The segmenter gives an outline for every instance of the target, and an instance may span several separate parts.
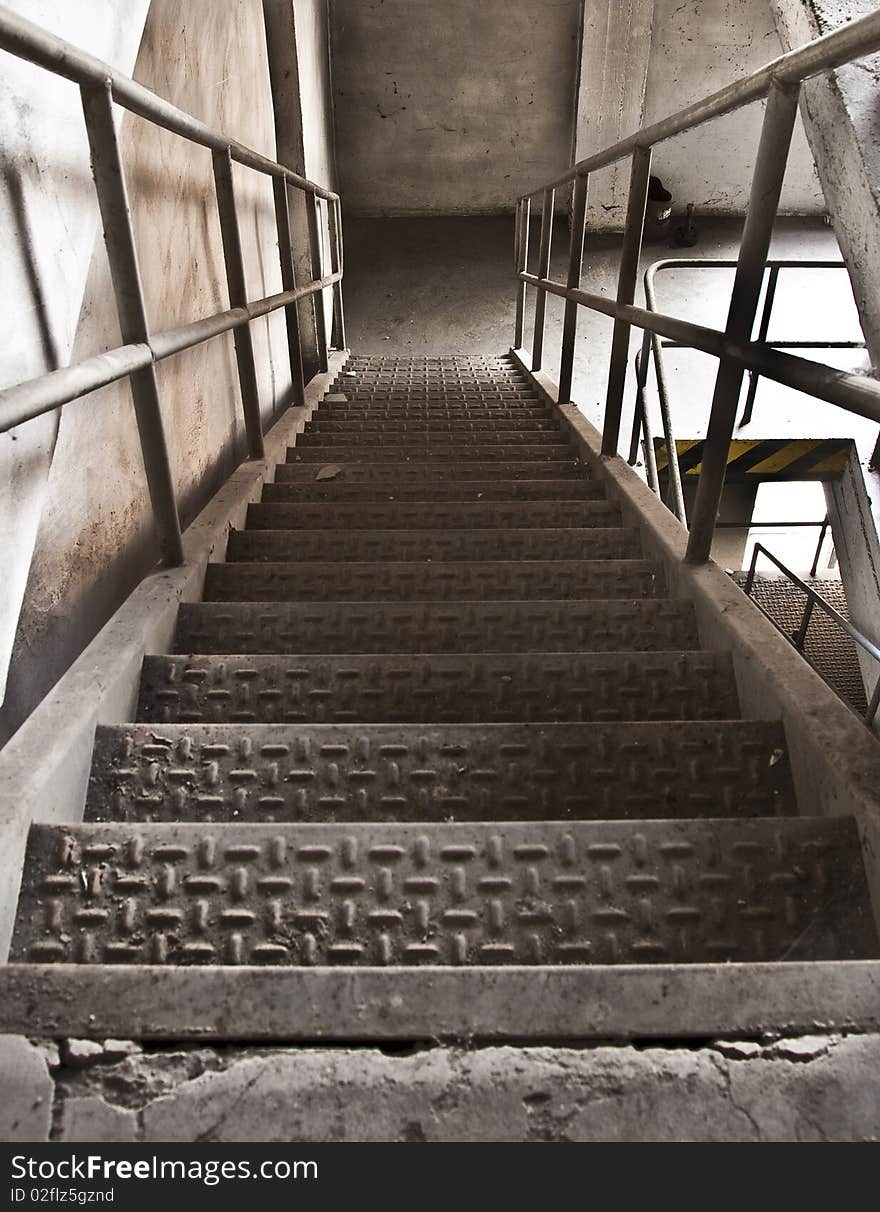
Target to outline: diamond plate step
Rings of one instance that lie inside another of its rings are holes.
[[[368,448],[407,448],[413,458],[433,448],[460,447],[463,442],[472,441],[479,444],[478,450],[497,447],[527,449],[529,458],[536,457],[535,449],[549,448],[558,456],[561,450],[570,453],[570,447],[561,442],[559,430],[509,430],[498,427],[469,432],[461,427],[446,431],[433,429],[421,433],[408,431],[397,426],[388,426],[364,431],[328,432],[306,432],[298,435],[294,450],[301,453],[317,449],[334,450],[338,448],[351,449],[362,442]]]
[[[471,528],[479,530],[501,529],[585,527],[620,527],[621,515],[608,501],[528,501],[498,502],[478,500],[473,502],[367,502],[269,503],[249,505],[246,525],[250,529],[333,529],[354,530],[368,528],[395,530],[410,527],[418,529],[453,529]]]
[[[516,428],[531,429],[535,422],[543,422],[549,419],[547,409],[540,407],[524,406],[510,407],[506,405],[465,407],[460,405],[439,404],[427,406],[411,405],[407,406],[360,403],[356,405],[324,403],[313,415],[314,424],[321,427],[325,424],[353,424],[360,422],[387,424],[403,423],[408,426],[442,424],[456,425],[462,422],[473,422],[477,428],[491,428],[502,422],[513,423]]]
[[[566,462],[574,459],[571,446],[560,442],[525,445],[494,444],[490,442],[478,444],[420,446],[417,450],[400,444],[385,444],[377,441],[369,444],[320,446],[298,445],[288,450],[287,463],[308,462],[373,463],[412,463],[440,464],[447,462],[464,465],[497,460],[502,463],[522,462],[527,464],[541,461]]]
[[[471,529],[449,530],[300,530],[296,529],[230,531],[226,556],[228,562],[335,561],[408,561],[577,560],[637,558],[641,556],[641,535],[635,528],[595,528],[486,530]]]
[[[699,646],[692,603],[657,599],[581,602],[462,602],[240,603],[182,602],[179,608],[175,645],[177,653],[350,653],[379,654],[386,653],[639,652],[696,650]]]
[[[876,957],[877,947],[855,825],[850,818],[786,820],[563,824],[271,826],[35,826],[31,831],[12,952],[15,961],[150,964],[400,965],[621,964],[823,960]]]
[[[401,722],[495,723],[541,721],[735,719],[739,714],[731,662],[725,654],[683,653],[408,655],[293,655],[154,656],[144,659],[137,720],[160,723],[270,723]]]
[[[558,441],[560,430],[550,419],[525,417],[515,417],[510,420],[499,418],[476,419],[472,418],[434,419],[381,418],[365,413],[362,419],[324,419],[319,412],[305,426],[305,435],[348,435],[357,438],[362,434],[376,432],[396,434],[422,440],[434,435],[449,434],[451,439],[464,433],[487,434],[499,433],[512,434],[527,432],[552,434]]]
[[[543,600],[602,599],[646,597],[661,595],[665,584],[660,566],[645,560],[557,560],[406,562],[323,562],[210,564],[207,569],[204,597],[208,601],[310,601]]]
[[[424,484],[431,481],[427,497],[433,496],[435,480],[445,484],[460,481],[476,483],[488,481],[509,481],[568,480],[574,483],[590,478],[588,470],[575,459],[522,462],[499,461],[458,465],[453,462],[427,462],[412,460],[358,462],[326,457],[326,452],[321,458],[305,462],[277,464],[275,471],[275,482],[310,483],[379,483],[389,493],[408,483]]]
[[[452,502],[463,504],[496,502],[503,503],[551,501],[574,501],[605,502],[602,488],[596,481],[583,477],[558,480],[469,480],[431,481],[428,486],[422,481],[389,482],[349,479],[343,475],[322,481],[283,479],[278,482],[263,484],[262,502],[347,502],[362,501],[389,504],[397,502],[419,502],[425,505],[435,502]]]
[[[97,727],[86,809],[86,819],[124,820],[534,820],[769,816],[795,810],[783,731],[780,725],[749,721],[615,722],[611,723],[488,724],[128,725]]]

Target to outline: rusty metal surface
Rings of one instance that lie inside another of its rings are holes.
[[[365,479],[348,478],[344,473],[339,477],[317,483],[312,480],[279,478],[279,482],[264,484],[261,498],[264,503],[287,502],[317,503],[322,502],[368,501],[379,503],[410,502],[446,502],[471,503],[480,502],[595,501],[604,500],[602,490],[597,482],[587,478],[512,480],[408,480],[391,485],[380,477]]]
[[[557,560],[410,562],[333,562],[209,564],[203,597],[209,601],[314,601],[537,600],[604,599],[660,596],[663,592],[663,574],[659,565],[643,560]]]
[[[496,427],[471,432],[461,428],[455,428],[450,431],[432,429],[421,433],[404,431],[396,425],[377,429],[336,432],[309,432],[299,435],[295,450],[301,454],[318,450],[332,451],[338,448],[350,449],[362,443],[367,449],[390,447],[406,449],[408,458],[416,458],[428,453],[433,448],[460,447],[464,443],[474,442],[479,450],[490,447],[527,448],[527,457],[545,457],[535,453],[546,447],[551,448],[556,456],[563,450],[569,454],[570,448],[560,441],[559,431],[504,429]]]
[[[393,530],[372,529],[334,530],[268,529],[230,531],[226,556],[228,562],[339,561],[407,561],[578,560],[639,558],[642,554],[640,533],[634,528],[586,528],[520,529]]]
[[[625,652],[681,651],[699,648],[692,603],[657,598],[640,600],[551,602],[281,603],[180,603],[174,651],[185,653],[386,653]]]
[[[608,724],[491,724],[139,725],[98,726],[85,815],[92,820],[156,820],[532,820],[768,816],[791,811],[794,804],[782,727],[765,722],[616,722]]]
[[[507,494],[510,484],[519,481],[527,483],[543,480],[564,481],[572,484],[587,483],[597,492],[597,483],[575,459],[522,462],[497,461],[457,466],[451,462],[430,463],[413,460],[391,461],[377,461],[370,463],[348,462],[331,458],[313,462],[280,464],[276,467],[275,483],[313,484],[317,487],[361,483],[378,484],[389,497],[415,483],[428,497],[445,486],[454,486],[460,482],[475,484],[502,480]]]
[[[332,436],[336,438],[347,435],[356,439],[362,435],[375,432],[388,433],[392,431],[403,439],[425,441],[435,436],[448,435],[448,440],[454,440],[456,436],[472,433],[480,436],[494,434],[547,433],[559,440],[559,429],[548,419],[537,417],[513,417],[509,420],[499,417],[474,418],[470,416],[451,419],[431,419],[424,413],[415,419],[398,416],[390,419],[365,413],[362,417],[339,419],[319,419],[307,422],[303,437]]]
[[[207,723],[461,722],[474,724],[531,721],[734,719],[739,715],[731,662],[726,654],[670,653],[447,655],[406,653],[382,655],[284,655],[150,656],[144,660],[137,719],[144,722]]]
[[[317,530],[400,529],[443,529],[512,530],[534,528],[601,527],[618,527],[622,525],[620,512],[607,501],[549,501],[539,499],[532,501],[474,501],[342,502],[336,501],[251,504],[247,513],[248,530],[300,528]]]
[[[350,446],[338,444],[321,446],[297,445],[288,454],[288,464],[324,462],[354,463],[359,462],[369,465],[376,463],[407,463],[416,468],[420,463],[439,464],[446,462],[464,465],[498,461],[502,463],[523,462],[527,463],[572,461],[572,448],[566,443],[527,444],[475,443],[420,446],[414,449],[405,445],[375,442],[361,442]],[[459,476],[464,469],[463,465],[459,470]]]
[[[782,820],[562,824],[266,826],[34,826],[13,944],[15,961],[147,964],[410,965],[592,964],[869,958],[877,953],[856,829],[851,818]]]

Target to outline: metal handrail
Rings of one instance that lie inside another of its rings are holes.
[[[344,348],[345,335],[341,285],[343,269],[341,202],[338,195],[205,124],[104,62],[5,8],[0,6],[0,49],[79,85],[123,345],[0,391],[0,433],[129,376],[147,481],[163,563],[176,566],[184,561],[177,502],[161,411],[155,366],[159,361],[228,332],[233,331],[249,457],[260,460],[264,453],[262,422],[250,322],[284,307],[294,404],[304,404],[304,378],[297,301],[312,299],[320,369],[327,370],[330,340]],[[114,103],[149,121],[211,151],[230,307],[226,310],[161,333],[150,333],[119,142],[113,118]],[[251,302],[248,298],[232,168],[235,162],[272,178],[283,292]],[[312,280],[296,286],[287,193],[288,186],[305,193]],[[323,274],[321,201],[326,204],[331,273]],[[320,292],[333,290],[333,330],[328,341]]]
[[[816,604],[828,614],[849,637],[880,664],[880,648],[869,639],[846,619],[819,593],[788,568],[762,544],[755,542],[744,590],[745,594],[750,597],[754,583],[758,554],[766,556],[796,587],[807,595],[807,599],[799,628],[793,636],[785,631],[757,599],[752,598],[753,602],[774,624],[780,632],[789,638],[797,650],[807,659],[804,648],[808,627]],[[880,705],[880,677],[879,675],[863,720],[867,726],[872,726]]]
[[[542,368],[545,300],[548,292],[566,299],[558,393],[559,403],[570,403],[577,310],[582,305],[614,318],[601,454],[617,456],[632,325],[718,357],[719,364],[686,556],[687,562],[700,564],[709,559],[743,376],[748,369],[880,423],[880,382],[789,354],[751,338],[803,80],[880,49],[880,11],[873,12],[785,55],[718,92],[580,162],[554,180],[521,196],[516,202],[515,265],[517,284],[514,347],[522,350],[525,319],[525,294],[529,285],[537,289],[531,364],[533,372]],[[660,142],[766,96],[767,100],[726,326],[722,332],[634,306],[653,147]],[[589,175],[625,157],[631,157],[631,173],[616,300],[581,289]],[[565,284],[548,278],[556,189],[573,181],[568,270]],[[528,233],[532,195],[542,194],[541,249],[537,275],[527,272]]]
[[[637,382],[636,401],[628,462],[633,466],[637,457],[639,433],[644,433],[647,444],[648,436],[645,390],[648,364],[653,360],[659,406],[667,454],[670,507],[682,524],[687,527],[680,462],[673,432],[672,414],[662,352],[666,348],[689,348],[685,343],[664,339],[645,329],[640,353],[636,357]],[[825,340],[767,341],[779,277],[782,270],[799,269],[847,270],[843,261],[796,259],[774,259],[765,262],[767,285],[760,320],[757,341],[767,348],[833,348],[846,349],[865,348],[865,341],[831,341]],[[656,261],[647,268],[644,275],[646,306],[649,311],[656,311],[655,277],[660,273],[678,269],[736,269],[736,260],[697,258],[670,258]],[[749,372],[749,387],[739,428],[750,423],[760,376],[760,370],[751,368]],[[659,478],[649,478],[650,487],[660,496]]]

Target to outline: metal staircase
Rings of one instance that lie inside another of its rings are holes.
[[[740,720],[729,656],[700,650],[691,606],[667,597],[662,567],[642,558],[639,530],[626,527],[538,394],[510,358],[355,358],[315,414],[240,532],[230,533],[227,560],[209,567],[204,601],[181,606],[175,654],[146,659],[136,722],[98,729],[84,823],[32,825],[11,958],[23,964],[186,965],[400,968],[429,987],[437,966],[522,967],[861,959],[879,955],[854,820],[798,816],[781,724]],[[332,1036],[335,1001],[328,994],[316,1007]]]

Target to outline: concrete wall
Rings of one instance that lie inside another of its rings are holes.
[[[579,0],[479,0],[332,0],[331,27],[336,132],[341,189],[347,212],[363,216],[489,213],[511,210],[514,197],[562,171],[570,159],[577,51]]]
[[[155,560],[156,554],[128,385],[122,382],[66,407],[58,428],[0,723],[0,739],[8,736]],[[157,331],[228,307],[210,154],[127,114],[122,122],[123,145],[149,318]],[[276,154],[261,0],[228,0],[224,4],[182,6],[174,0],[152,0],[133,74],[157,93],[269,156]],[[76,321],[70,343],[74,361],[120,342],[102,241],[95,242],[95,224],[82,221],[89,207],[88,162],[81,145],[49,137],[62,106],[48,80],[34,70],[36,85],[31,84],[21,123],[31,141],[48,144],[43,170],[59,197],[55,224],[38,222],[32,236],[37,263],[43,263],[59,245],[67,259],[88,268],[80,308],[60,257],[54,285]],[[169,360],[158,369],[164,414],[184,521],[188,521],[223,481],[243,452],[243,432],[231,334]],[[259,297],[281,290],[271,190],[268,180],[246,170],[235,171],[250,296]],[[263,416],[268,424],[289,401],[290,375],[283,317],[279,314],[252,324]],[[64,22],[66,35],[98,51],[133,52],[134,5],[128,0],[72,5],[67,0],[54,6],[59,13],[82,8],[90,20]],[[45,453],[18,476],[27,484],[38,481],[48,460]],[[17,536],[5,549],[26,566],[28,552]],[[77,116],[77,91],[70,85],[63,98],[73,120]],[[20,378],[19,366],[0,358],[6,382]],[[6,629],[15,617],[15,602],[4,602]],[[39,5],[28,4],[27,15],[42,19]],[[98,37],[102,18],[115,36]],[[27,427],[13,437],[28,443]],[[75,192],[74,208],[61,206]],[[75,188],[62,174],[75,172]],[[59,141],[69,156],[57,157]]]

